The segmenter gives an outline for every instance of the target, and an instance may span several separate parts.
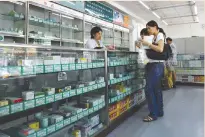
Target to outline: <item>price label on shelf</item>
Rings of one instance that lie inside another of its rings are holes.
[[[65,92],[67,91],[63,92],[63,97],[64,99],[69,97],[70,96],[70,92],[69,91]]]
[[[69,64],[68,68],[70,69],[68,70],[75,70],[76,69],[76,65],[74,64]]]
[[[35,72],[38,74],[40,74],[44,73],[44,66],[42,65],[37,65],[35,68]]]
[[[64,126],[69,125],[71,123],[70,118],[68,118],[64,120]]]
[[[76,70],[78,70],[82,69],[82,64],[78,64],[80,63],[76,64]]]
[[[68,71],[69,70],[68,65],[69,64],[63,64],[61,65],[62,69],[61,67],[62,71]]]
[[[50,96],[46,96],[46,104],[54,102],[54,95],[48,95]]]
[[[55,64],[54,67],[54,72],[60,72],[61,70],[61,65]]]
[[[75,96],[76,94],[76,90],[74,89],[72,90],[70,90],[70,96]]]
[[[24,110],[31,109],[29,108],[34,108],[35,106],[35,101],[33,100],[27,100],[29,101],[25,101],[23,102],[24,108]]]
[[[53,65],[44,65],[45,74],[46,73],[51,73],[55,70],[53,70]]]
[[[88,115],[88,110],[84,110],[86,111],[83,111],[83,115],[86,116]]]
[[[77,114],[76,116],[72,116],[71,119],[71,123],[75,122],[76,120],[77,122]]]
[[[93,67],[92,63],[88,63],[88,68],[92,68]]]
[[[55,101],[61,100],[62,98],[62,93],[57,93],[59,94],[55,94]]]
[[[11,112],[11,114],[14,113],[18,112],[23,111],[23,103],[16,103],[18,104],[13,104],[10,106]]]
[[[83,88],[79,88],[76,90],[77,94],[77,95],[82,94],[83,90]]]
[[[87,69],[88,67],[87,63],[82,63],[82,69]]]
[[[37,137],[43,137],[47,135],[46,127],[45,129],[41,129],[37,131]]]
[[[0,107],[0,118],[2,116],[9,115],[10,107],[8,106],[3,106],[5,107]]]
[[[64,127],[64,124],[62,120],[60,123],[59,121],[56,125],[56,130],[58,130]]]
[[[42,98],[36,98],[35,101],[35,106],[38,106],[46,104],[45,103],[45,97],[40,97]]]
[[[56,129],[55,125],[50,125],[52,126],[47,127],[47,134],[50,134],[56,131]]]

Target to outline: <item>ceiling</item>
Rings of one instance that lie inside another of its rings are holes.
[[[165,25],[164,21],[163,23],[162,20],[163,20],[169,25],[177,25],[189,23],[196,23],[198,22],[196,18],[199,17],[199,22],[204,22],[204,2],[202,1],[197,1],[195,2],[197,9],[197,16],[196,15],[194,9],[194,2],[188,1],[173,1],[169,0],[171,1],[141,1],[150,8],[149,10],[144,7],[139,1],[114,1],[118,4],[124,7],[136,15],[142,18],[147,21],[152,20],[156,20],[160,23],[159,24]],[[160,19],[155,16],[152,12],[155,12],[159,17],[160,15]]]

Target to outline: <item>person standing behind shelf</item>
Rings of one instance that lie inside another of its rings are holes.
[[[145,90],[146,98],[148,102],[148,107],[150,112],[148,116],[147,116],[142,120],[145,122],[150,122],[156,120],[157,120],[158,117],[162,117],[164,115],[163,106],[163,100],[161,86],[161,82],[164,72],[164,63],[163,65],[164,60],[159,60],[149,59],[149,61],[145,68],[146,76],[146,85]],[[148,42],[143,39],[140,40],[142,45],[148,47],[150,48],[148,49],[158,53],[162,53],[164,49],[164,34],[165,36],[163,29],[159,28],[157,23],[154,21],[149,21],[146,25],[147,30],[149,34],[150,35],[154,35],[153,41],[152,43]],[[149,50],[145,51],[148,52],[148,51]],[[163,30],[163,34],[162,32]]]
[[[169,44],[172,50],[172,57],[167,61],[170,61],[170,69],[172,77],[172,79],[173,87],[176,88],[176,74],[174,66],[177,66],[177,51],[176,46],[173,42],[173,40],[169,37],[167,38],[166,39],[167,44]]]
[[[92,49],[106,49],[113,50],[114,48],[113,46],[109,46],[106,48],[103,44],[101,40],[102,38],[102,34],[103,32],[101,28],[97,26],[95,27],[93,27],[90,32],[91,38],[86,42],[85,47],[85,48]]]

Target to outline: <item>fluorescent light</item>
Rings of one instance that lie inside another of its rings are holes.
[[[72,20],[75,18],[63,15],[61,16],[69,19],[73,19]]]
[[[161,21],[166,25],[168,25],[168,23],[163,20]]]
[[[194,11],[197,16],[198,11],[197,13],[197,7],[198,6],[194,5]]]
[[[143,5],[146,9],[150,10],[150,9],[144,2],[140,1],[138,2]]]
[[[195,22],[199,22],[199,20],[198,16],[196,16],[195,21]]]
[[[156,17],[160,19],[161,17],[157,14],[154,12],[152,12]]]

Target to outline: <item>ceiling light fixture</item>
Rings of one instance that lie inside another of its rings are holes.
[[[198,10],[197,12],[197,7],[198,6],[194,5],[194,11],[197,16]]]
[[[150,10],[149,6],[147,6],[144,2],[140,1],[138,2],[141,3],[146,9]]]
[[[161,17],[156,13],[152,11],[152,12],[156,17],[160,19]]]
[[[195,21],[195,22],[199,22],[199,20],[198,16],[196,16]]]
[[[165,25],[169,25],[168,24],[166,21],[162,20],[162,21]]]

